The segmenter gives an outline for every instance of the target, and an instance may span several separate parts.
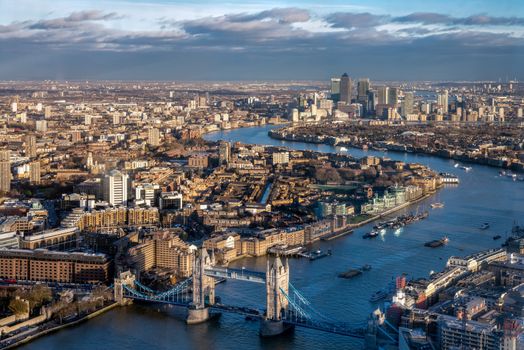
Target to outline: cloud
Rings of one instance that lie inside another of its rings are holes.
[[[384,23],[388,18],[388,16],[380,15],[376,15],[369,13],[360,13],[340,12],[336,12],[338,13],[333,13],[325,17],[326,21],[334,28],[364,28],[375,27],[379,25]]]
[[[270,19],[275,20],[282,24],[287,24],[303,22],[307,22],[311,18],[308,10],[297,8],[275,8],[268,10],[253,14],[244,14],[232,16],[229,16],[230,19],[241,22],[244,21],[250,21]]]
[[[296,66],[318,70],[322,67],[341,67],[350,62],[365,76],[366,66],[381,72],[380,64],[396,72],[393,62],[399,65],[399,75],[405,59],[411,63],[403,69],[407,71],[419,62],[432,62],[440,65],[430,53],[444,62],[455,60],[459,63],[466,58],[490,63],[484,66],[493,68],[493,54],[509,62],[503,68],[512,67],[524,50],[524,35],[518,26],[524,27],[523,19],[516,17],[496,17],[481,15],[458,17],[435,13],[414,13],[398,17],[367,12],[351,12],[315,13],[313,9],[287,7],[210,16],[198,15],[186,19],[158,18],[137,28],[127,21],[141,21],[140,17],[123,16],[120,11],[106,12],[94,10],[66,13],[57,18],[29,19],[0,25],[0,78],[9,72],[9,67],[20,69],[23,62],[32,62],[36,51],[39,57],[51,57],[72,71],[86,69],[72,60],[88,64],[89,60],[81,57],[101,57],[97,64],[105,65],[102,57],[119,72],[124,71],[134,74],[132,67],[137,67],[141,62],[151,70],[153,65],[163,66],[161,60],[176,57],[176,64],[192,65],[193,61],[227,68],[232,75],[253,70],[258,71],[258,66],[266,67],[265,74],[271,74],[269,67],[271,62],[276,72],[283,72]],[[420,63],[423,68],[430,63]],[[7,66],[1,67],[3,61]]]
[[[70,28],[77,27],[85,22],[96,21],[103,21],[122,18],[122,16],[118,16],[115,12],[109,13],[104,13],[95,9],[90,11],[72,12],[69,16],[58,18],[46,20],[40,20],[33,24],[28,28],[33,29],[38,29],[42,30],[53,29]]]
[[[524,26],[524,18],[520,17],[497,17],[485,15],[474,15],[466,17],[453,17],[448,15],[429,12],[417,12],[404,16],[396,17],[392,19],[393,22],[406,23],[431,24],[457,25],[472,26]]]

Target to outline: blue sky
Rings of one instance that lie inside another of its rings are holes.
[[[350,1],[227,1],[111,0],[54,0],[0,0],[0,79],[72,79],[225,80],[325,79],[345,71],[355,77],[365,76],[379,80],[479,80],[511,77],[524,78],[524,1],[515,0],[423,1],[408,0]]]

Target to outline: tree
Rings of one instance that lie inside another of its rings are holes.
[[[29,312],[28,307],[28,303],[20,298],[16,298],[11,300],[8,307],[11,312],[16,316],[20,316],[21,315],[26,314]]]
[[[29,293],[28,298],[32,308],[41,306],[41,305],[52,300],[52,293],[50,288],[46,286],[42,285],[35,285],[31,290]]]

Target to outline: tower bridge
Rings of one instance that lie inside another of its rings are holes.
[[[207,321],[210,317],[210,310],[246,315],[260,319],[260,336],[271,336],[283,333],[287,330],[296,327],[308,328],[326,332],[358,338],[364,338],[366,331],[366,324],[357,325],[338,321],[318,311],[311,302],[294,287],[289,281],[289,266],[287,258],[278,256],[269,256],[265,272],[254,271],[219,267],[215,266],[214,257],[209,255],[206,249],[200,249],[196,255],[193,267],[193,276],[177,284],[167,291],[156,291],[141,284],[130,271],[125,272],[115,279],[114,288],[115,300],[122,304],[135,300],[162,303],[187,307],[188,311],[187,324],[195,324]],[[216,301],[215,294],[215,281],[218,277],[266,285],[266,301],[264,310],[232,305],[226,305]]]

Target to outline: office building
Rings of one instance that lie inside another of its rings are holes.
[[[366,106],[368,98],[368,93],[370,89],[370,82],[368,78],[364,78],[366,79],[361,79],[358,81],[357,90],[357,101],[361,103],[365,106]]]
[[[401,89],[394,87],[392,87],[388,89],[388,100],[387,104],[391,105],[394,108],[396,108],[398,103],[399,91]]]
[[[340,95],[340,78],[331,78],[331,85],[330,87],[331,99],[336,102],[339,101]]]
[[[340,102],[345,102],[343,103],[349,104],[351,103],[352,87],[352,82],[347,73],[345,73],[341,76],[340,81]]]
[[[148,183],[142,184],[137,184],[135,188],[135,199],[136,203],[143,203],[149,206],[154,206],[157,202],[157,196],[161,193],[161,189],[158,184]]]
[[[0,192],[9,192],[11,188],[11,177],[10,154],[10,150],[0,150]]]
[[[156,128],[150,128],[148,131],[148,144],[152,146],[156,147],[160,145],[160,133],[158,129]]]
[[[162,192],[160,195],[159,204],[159,208],[162,210],[166,210],[181,209],[183,204],[183,197],[181,193],[175,192]]]
[[[36,136],[34,135],[27,135],[24,137],[25,149],[25,155],[30,158],[32,158],[36,157]]]
[[[105,176],[104,181],[104,198],[109,204],[114,205],[121,205],[126,206],[128,199],[128,175],[117,170],[114,170]]]
[[[379,86],[378,89],[378,104],[383,105],[387,105],[389,101],[389,88],[386,86]]]

